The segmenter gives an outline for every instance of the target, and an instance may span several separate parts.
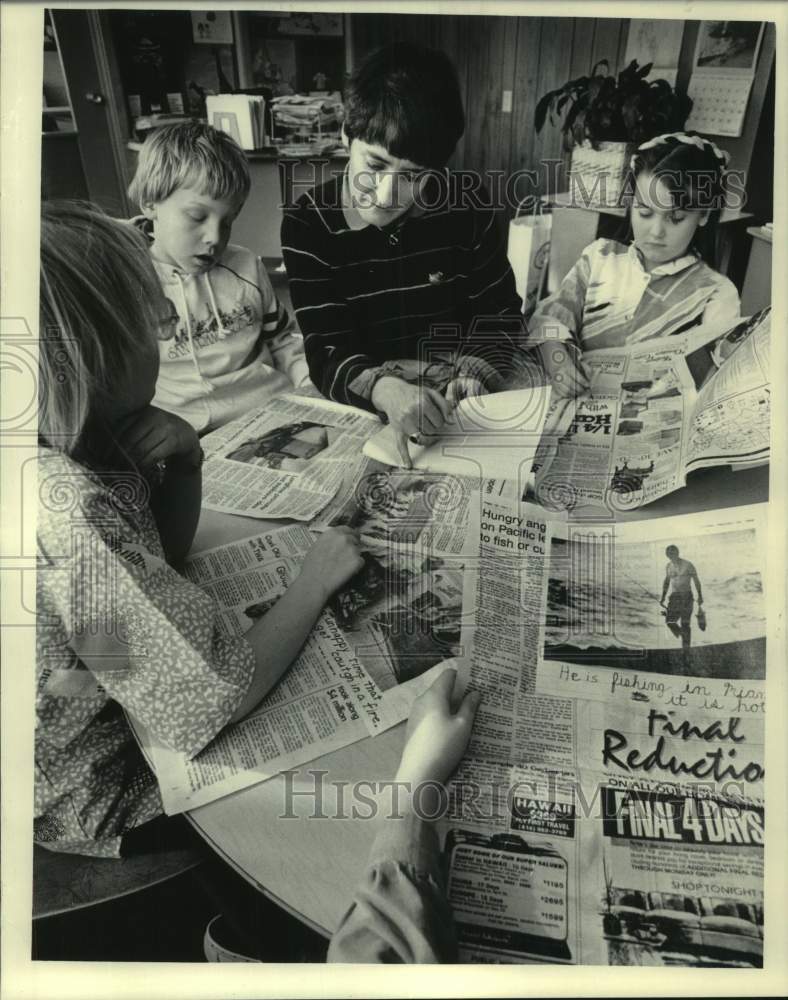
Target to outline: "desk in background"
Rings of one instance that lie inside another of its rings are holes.
[[[746,232],[753,238],[741,298],[742,315],[749,316],[771,304],[772,244],[772,231],[763,227],[749,227]]]

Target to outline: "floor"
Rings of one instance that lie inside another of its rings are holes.
[[[118,900],[33,922],[32,959],[42,961],[204,962],[203,937],[208,921],[221,911],[228,917],[222,944],[264,962],[325,962],[327,941],[248,886],[219,859],[208,861],[194,869],[151,888]]]

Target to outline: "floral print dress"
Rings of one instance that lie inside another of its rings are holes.
[[[39,452],[38,570],[37,575],[37,657],[34,838],[38,844],[55,850],[109,857],[119,857],[123,833],[161,814],[163,808],[156,783],[137,746],[123,712],[127,709],[156,739],[192,757],[205,747],[229,720],[249,688],[254,668],[254,654],[246,640],[220,637],[214,625],[216,608],[212,600],[167,564],[149,505],[151,484],[132,472],[97,475],[59,452],[43,448]]]

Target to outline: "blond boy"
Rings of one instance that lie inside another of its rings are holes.
[[[231,137],[201,122],[187,121],[155,130],[144,143],[129,193],[143,211],[131,222],[147,235],[154,266],[173,309],[174,336],[160,342],[160,369],[153,404],[187,419],[199,433],[210,430],[260,406],[276,394],[309,383],[302,338],[288,312],[277,299],[260,258],[247,249],[229,243],[233,223],[240,212],[251,188],[246,156]]]

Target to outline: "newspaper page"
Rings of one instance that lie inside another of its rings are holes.
[[[586,702],[580,708],[578,742],[586,766],[576,797],[582,808],[581,832],[584,873],[582,884],[582,921],[602,947],[601,953],[588,953],[585,960],[621,965],[760,968],[763,964],[764,733],[762,715],[732,715],[683,707],[667,709],[648,703]]]
[[[590,396],[554,402],[546,423],[546,437],[537,454],[536,496],[546,508],[556,510],[587,506],[624,511],[653,501],[685,485],[687,473],[699,467],[726,464],[741,466],[769,460],[769,398],[768,349],[770,318],[767,310],[731,330],[721,341],[718,328],[702,327],[691,333],[638,345],[587,352],[582,358],[590,379]],[[726,357],[724,345],[737,348]]]
[[[371,729],[366,717],[373,714],[380,695],[329,610],[323,612],[299,656],[274,689],[248,717],[222,731],[201,753],[191,760],[165,746],[148,741],[166,812],[171,815],[202,805],[368,736]],[[305,526],[296,524],[193,555],[186,563],[186,575],[215,599],[222,612],[217,622],[226,635],[241,635],[278,600],[296,574],[304,555],[314,538]]]
[[[209,509],[252,517],[309,521],[325,507],[344,483],[350,483],[363,467],[362,445],[365,439],[379,428],[380,422],[374,414],[319,398],[296,394],[286,394],[273,398],[264,408],[243,416],[206,436],[202,442],[206,457],[203,473],[202,505]]]
[[[331,505],[330,525],[352,525],[360,536],[365,566],[328,605],[347,642],[382,695],[372,731],[379,731],[405,718],[415,697],[434,680],[435,671],[449,659],[465,678],[465,652],[461,639],[463,612],[463,583],[470,511],[480,488],[478,479],[411,470],[406,471],[370,462],[367,472],[340,505],[338,496]]]
[[[539,692],[593,700],[645,701],[668,708],[690,707],[739,715],[759,714],[764,711],[766,636],[764,589],[766,504],[627,523],[551,524],[549,565],[544,582],[544,613],[537,681]]]
[[[463,639],[467,641],[470,683],[485,692],[468,750],[449,788],[449,809],[441,825],[448,894],[456,916],[461,961],[483,963],[757,965],[762,961],[763,707],[762,511],[758,507],[699,515],[682,535],[675,524],[639,522],[630,542],[665,547],[674,543],[702,581],[709,639],[722,648],[733,631],[741,643],[731,676],[709,677],[707,653],[702,656],[696,676],[682,676],[671,695],[663,685],[677,679],[623,670],[592,682],[590,670],[572,664],[571,683],[540,686],[539,640],[545,594],[555,588],[551,533],[541,510],[518,501],[503,485],[489,482],[475,501],[469,523],[478,530],[478,560],[466,559]],[[588,565],[575,562],[583,593],[590,602]],[[628,571],[645,563],[643,548],[626,552]],[[658,607],[662,577],[657,576],[650,591]],[[574,685],[594,683],[594,693],[578,695]],[[699,553],[726,551],[707,563]],[[725,628],[714,637],[713,623]]]
[[[699,391],[686,448],[685,467],[687,472],[706,466],[730,463],[740,467],[768,462],[770,439],[770,309],[757,316],[735,328],[716,348],[718,356],[725,355],[719,370]]]
[[[388,470],[385,486],[376,478],[368,484],[372,501],[357,503],[363,491],[355,490],[344,516],[358,527],[364,543],[365,568],[328,604],[293,665],[255,711],[223,732],[193,760],[150,741],[152,759],[168,815],[197,807],[405,720],[414,699],[445,669],[452,667],[464,678],[464,663],[454,655],[460,653],[462,553],[472,482],[405,475]],[[276,603],[293,579],[315,536],[306,525],[295,524],[192,555],[186,565],[186,575],[215,599],[221,610],[217,620],[220,631],[229,636],[243,634]]]
[[[449,788],[449,810],[441,825],[448,892],[457,924],[461,961],[479,963],[579,963],[585,950],[578,887],[582,868],[574,798],[576,782],[576,701],[535,692],[542,581],[549,534],[542,509],[521,501],[505,481],[489,480],[475,496],[470,521],[463,604],[463,638],[469,663],[469,683],[484,694],[468,750]]]

